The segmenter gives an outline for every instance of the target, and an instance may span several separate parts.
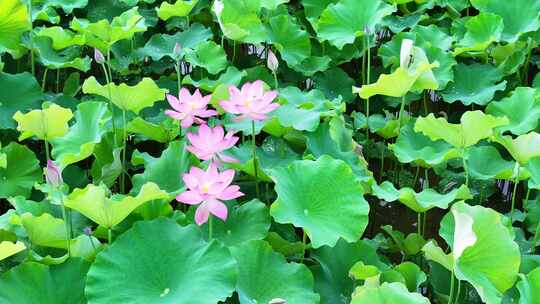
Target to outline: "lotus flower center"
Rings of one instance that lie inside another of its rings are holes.
[[[212,184],[211,182],[208,182],[204,183],[201,187],[201,192],[206,193],[208,193],[210,188]]]
[[[246,99],[244,103],[245,107],[250,108],[252,107],[253,99],[249,98],[250,99]]]

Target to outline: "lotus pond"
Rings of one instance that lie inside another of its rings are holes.
[[[540,303],[540,94],[540,0],[0,0],[0,304],[411,304]]]

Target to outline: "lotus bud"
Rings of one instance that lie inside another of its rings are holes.
[[[88,236],[91,236],[92,235],[92,231],[91,227],[86,227],[83,229],[83,233]]]
[[[267,303],[270,304],[287,304],[287,301],[281,298],[275,298],[271,300]]]
[[[369,36],[371,35],[371,31],[369,27],[367,25],[366,27],[365,25],[364,30],[365,35]]]
[[[275,74],[279,66],[279,62],[276,56],[273,52],[272,50],[269,50],[267,58],[267,67]]]
[[[224,5],[222,1],[220,0],[215,0],[212,7],[213,12],[215,13],[218,18],[219,19],[224,8]]]
[[[413,40],[407,39],[403,39],[402,41],[400,53],[400,67],[405,68],[406,68],[410,65],[412,58],[413,44],[414,44]]]
[[[49,160],[47,162],[47,166],[45,170],[45,176],[47,184],[54,186],[58,186],[62,184],[63,184],[62,174],[60,169],[53,161]]]
[[[105,62],[105,58],[103,54],[99,49],[95,48],[94,49],[94,60],[99,64],[104,64]]]
[[[174,47],[173,50],[173,52],[176,57],[180,57],[182,51],[182,47],[180,43],[177,42]]]

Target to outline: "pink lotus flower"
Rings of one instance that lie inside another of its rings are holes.
[[[165,114],[176,120],[181,120],[181,128],[188,128],[194,124],[192,123],[203,124],[206,122],[202,118],[207,118],[219,114],[214,110],[208,110],[207,107],[211,97],[211,94],[203,97],[198,88],[192,96],[187,88],[181,88],[179,99],[172,95],[167,94],[167,99],[169,103],[174,110],[166,110]]]
[[[44,171],[45,171],[45,173],[46,183],[50,185],[55,187],[60,185],[63,184],[63,181],[61,169],[51,160],[47,160],[47,166]]]
[[[222,152],[234,146],[239,139],[237,136],[233,136],[233,132],[224,133],[224,130],[220,125],[213,128],[208,127],[205,123],[199,127],[198,134],[194,134],[190,132],[186,134],[192,146],[187,146],[187,150],[196,155],[200,160],[213,160],[218,162],[222,161],[227,162],[238,162],[238,160],[228,156],[223,155]]]
[[[195,214],[195,221],[197,225],[201,225],[207,222],[210,214],[211,214],[225,221],[227,218],[228,212],[227,207],[222,201],[235,199],[244,195],[240,190],[240,187],[236,185],[230,185],[236,172],[232,169],[226,170],[220,174],[215,163],[211,163],[206,171],[196,167],[192,167],[189,172],[183,175],[183,179],[186,186],[189,190],[177,195],[176,200],[185,204],[194,205],[199,205]]]
[[[233,120],[238,121],[249,118],[255,121],[260,121],[265,120],[269,117],[266,115],[281,106],[277,103],[273,103],[273,101],[277,96],[277,91],[271,91],[265,92],[263,85],[264,84],[260,79],[252,83],[245,83],[240,90],[233,86],[229,87],[230,99],[226,101],[220,101],[220,104],[226,112],[233,114],[239,114],[241,115]]]

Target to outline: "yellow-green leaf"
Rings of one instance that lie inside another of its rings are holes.
[[[5,259],[8,257],[18,253],[26,249],[26,246],[21,242],[17,242],[15,243],[7,241],[4,241],[0,242],[0,261]]]
[[[33,110],[25,114],[21,113],[20,111],[16,112],[13,118],[18,123],[17,130],[21,132],[18,140],[23,140],[30,137],[35,136],[39,139],[49,141],[58,137],[61,137],[67,133],[69,129],[68,122],[72,119],[73,115],[70,109],[64,108],[55,104],[51,104],[48,108],[41,110]]]
[[[177,0],[174,4],[166,3],[168,2],[163,2],[160,7],[156,9],[159,18],[163,20],[167,20],[172,17],[184,17],[188,15],[197,4],[199,0]]]
[[[151,107],[156,101],[164,100],[165,95],[169,90],[159,88],[155,82],[150,78],[142,78],[144,79],[133,87],[123,83],[119,85],[113,84],[101,85],[93,76],[85,80],[82,90],[86,94],[94,94],[109,98],[109,87],[111,92],[112,102],[122,110],[131,111],[137,114],[143,109],[147,107]]]

